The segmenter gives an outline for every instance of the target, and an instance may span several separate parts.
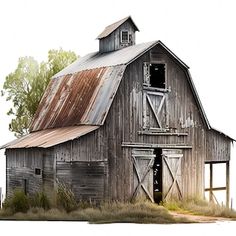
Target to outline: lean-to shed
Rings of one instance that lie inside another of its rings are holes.
[[[229,198],[229,169],[231,138],[223,133],[211,128],[192,80],[188,66],[160,41],[149,42],[135,45],[135,32],[139,30],[130,16],[109,26],[98,36],[99,44],[99,51],[80,58],[72,64],[57,74],[53,76],[41,101],[30,128],[29,134],[3,146],[6,150],[7,170],[7,194],[11,195],[15,188],[22,188],[25,192],[30,194],[43,190],[49,194],[57,187],[57,180],[66,183],[73,191],[78,200],[101,201],[111,200],[128,201],[138,198],[147,198],[154,202],[175,198],[180,199],[190,197],[204,197],[205,183],[204,169],[206,164],[210,164],[210,170],[215,163],[226,163],[226,184],[222,189],[226,190],[227,202]],[[211,171],[210,187],[205,190],[210,191],[211,200],[214,192]]]

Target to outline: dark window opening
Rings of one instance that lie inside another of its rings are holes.
[[[121,31],[121,43],[128,43],[129,41],[129,35],[128,31]]]
[[[35,175],[41,175],[41,169],[39,168],[35,168]]]
[[[165,85],[165,64],[150,64],[150,86],[152,87],[163,88],[163,90],[166,86]]]
[[[154,154],[156,155],[153,167],[153,190],[154,202],[156,203],[160,203],[162,200],[162,149],[155,149]]]

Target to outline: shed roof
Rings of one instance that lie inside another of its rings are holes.
[[[20,148],[28,148],[37,147],[46,148],[54,146],[61,143],[76,139],[77,138],[89,133],[99,128],[99,126],[70,126],[72,127],[68,127],[49,129],[43,130],[35,132],[33,132],[20,138],[6,144],[0,147],[0,149],[7,148],[7,149]]]
[[[134,27],[135,31],[139,31],[139,30],[132,19],[131,16],[129,16],[112,24],[106,27],[103,31],[103,32],[98,35],[97,39],[101,39],[106,37],[108,36],[121,25],[125,22],[129,20],[130,20]]]

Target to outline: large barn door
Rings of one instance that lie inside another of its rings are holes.
[[[162,152],[163,161],[162,159],[163,173],[163,200],[176,199],[182,199],[182,191],[181,170],[181,166],[182,156],[183,158],[182,150],[172,149],[163,149]]]
[[[152,169],[154,162],[155,155],[154,154],[154,150],[152,149],[133,149],[132,152],[133,166],[134,172],[133,176],[134,190],[132,197],[132,200],[146,198],[154,202],[153,195],[153,169]]]
[[[164,129],[167,127],[166,110],[166,98],[165,93],[160,92],[148,91],[144,90],[143,93],[143,128],[146,129],[152,129],[150,128],[159,129]]]

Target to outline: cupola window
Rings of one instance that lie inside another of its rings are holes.
[[[129,32],[127,31],[121,31],[121,43],[129,43]]]

